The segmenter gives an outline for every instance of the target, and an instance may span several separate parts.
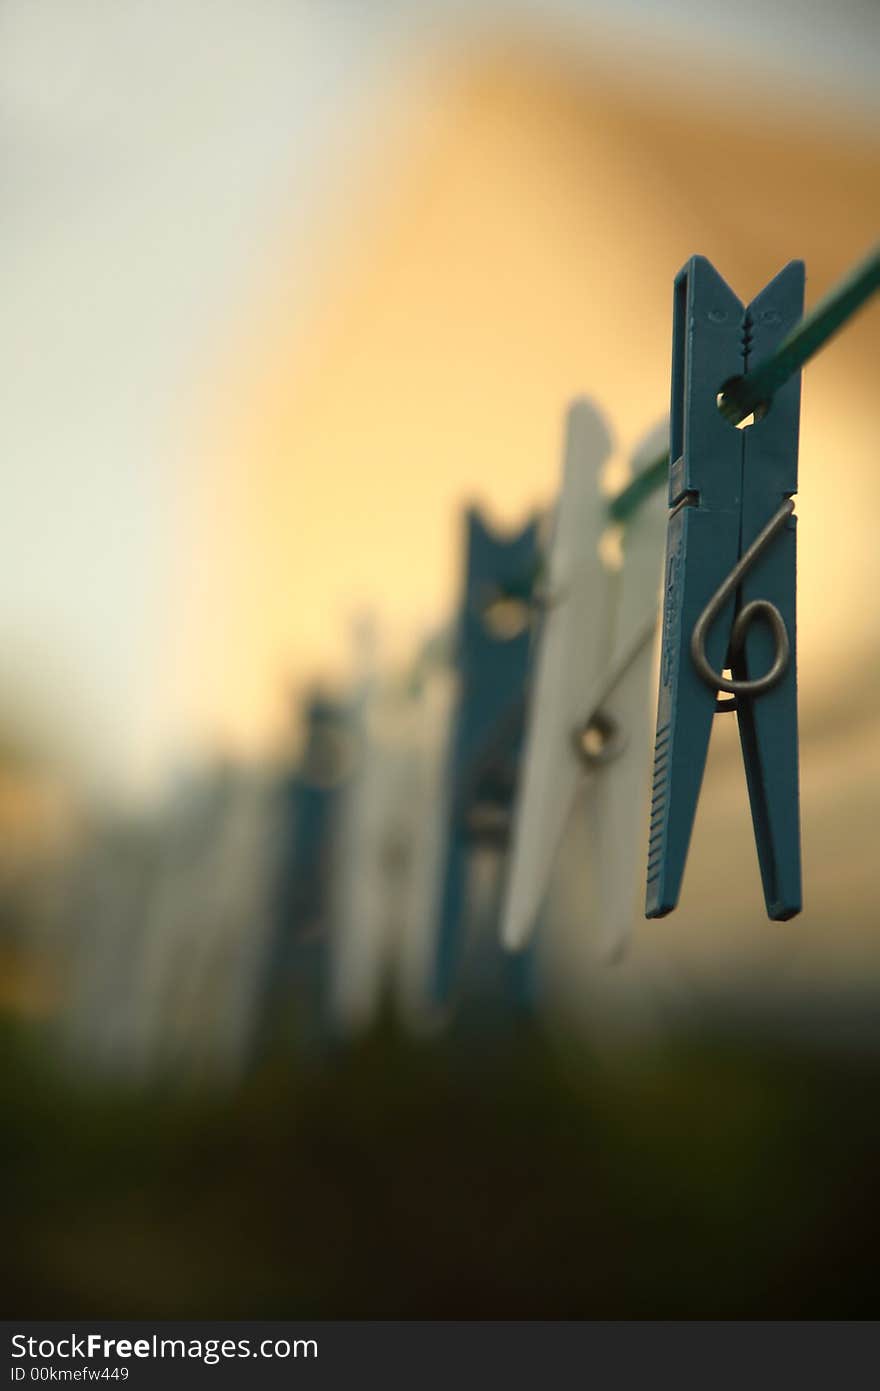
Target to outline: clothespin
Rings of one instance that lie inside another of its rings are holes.
[[[531,597],[538,566],[538,521],[532,521],[517,535],[506,539],[491,533],[475,509],[467,512],[465,582],[458,622],[456,650],[459,687],[450,736],[444,805],[434,957],[430,992],[435,1003],[444,1003],[450,996],[462,952],[468,906],[467,881],[472,853],[477,846],[500,848],[506,844],[521,743],[531,636]],[[526,990],[521,966],[515,969],[514,991]]]
[[[433,995],[437,947],[438,887],[441,882],[441,865],[446,852],[449,738],[456,701],[453,633],[444,633],[441,638],[431,637],[422,647],[406,680],[408,747],[404,809],[407,834],[405,888],[400,931],[393,950],[392,983],[395,1011],[406,1029],[421,1036],[433,1033],[442,1021],[438,1016]]]
[[[786,920],[801,911],[795,627],[796,536],[792,497],[797,488],[800,375],[796,372],[754,410],[754,422],[739,430],[721,415],[726,393],[735,397],[751,363],[770,360],[803,313],[804,264],[792,261],[746,308],[704,257],[695,256],[675,280],[667,559],[646,905],[647,917],[664,916],[677,904],[715,713],[736,710],[767,912],[772,919]],[[735,699],[720,702],[717,691],[730,692]]]
[[[259,981],[272,923],[271,876],[275,819],[272,789],[262,770],[222,763],[193,782],[184,781],[162,815],[163,851],[155,868],[139,970],[151,1008],[143,1043],[150,1046],[156,1062],[181,1077],[184,1072],[233,1076],[245,1066],[258,1027]]]
[[[384,1001],[394,992],[404,940],[413,927],[412,882],[418,867],[418,838],[424,827],[421,818],[413,816],[413,807],[423,806],[427,773],[420,721],[421,706],[411,691],[390,681],[369,690],[361,708],[358,767],[344,791],[334,846],[334,868],[331,885],[332,947],[330,1009],[335,1032],[344,1035],[360,1034],[376,1021]]]
[[[282,795],[286,806],[286,832],[283,850],[282,899],[281,911],[293,940],[307,938],[320,932],[326,921],[327,890],[330,870],[331,837],[342,789],[354,769],[355,751],[350,715],[340,704],[320,694],[313,694],[306,707],[304,748],[297,768],[285,782]]]
[[[318,1004],[325,997],[330,896],[334,840],[337,830],[342,793],[355,768],[358,756],[357,736],[350,708],[317,692],[307,698],[303,750],[293,771],[284,778],[278,790],[279,837],[273,934],[265,965],[265,991],[268,1029],[277,1028],[279,1011],[286,1011],[288,990],[293,990],[307,1033],[314,1036],[324,1029]]]
[[[595,885],[590,911],[596,917],[605,953],[615,957],[626,944],[636,907],[634,889],[647,796],[649,751],[652,713],[651,667],[657,621],[665,514],[650,498],[629,518],[622,536],[623,567],[613,573],[601,555],[601,542],[609,527],[608,502],[602,490],[603,472],[613,447],[601,414],[585,399],[569,410],[563,474],[548,565],[546,607],[539,636],[519,794],[516,803],[502,935],[506,947],[517,950],[529,939],[547,890],[557,852],[582,782]],[[658,449],[656,429],[642,442],[633,459],[634,471]]]

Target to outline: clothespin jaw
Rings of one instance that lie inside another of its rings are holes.
[[[798,821],[796,683],[794,660],[794,533],[788,500],[796,485],[798,387],[790,382],[754,424],[738,431],[718,410],[719,393],[746,372],[751,354],[770,352],[799,319],[803,298],[803,266],[792,262],[746,309],[706,259],[694,256],[675,281],[669,505],[660,677],[647,880],[646,917],[664,916],[677,904],[720,689],[734,691],[768,915],[787,919],[800,909],[800,866]],[[754,599],[771,629],[744,610]],[[761,690],[762,678],[779,664],[772,689]]]
[[[470,851],[476,839],[489,838],[497,843],[502,830],[505,840],[522,735],[525,687],[531,640],[531,608],[519,597],[524,577],[536,575],[538,558],[538,521],[531,521],[517,536],[502,538],[491,533],[475,508],[466,513],[466,555],[464,591],[461,602],[457,642],[459,693],[451,733],[446,793],[445,838],[440,884],[438,926],[431,992],[434,1003],[445,1003],[451,992],[461,955],[466,911],[466,884]]]
[[[477,746],[491,731],[497,716],[500,693],[507,684],[518,689],[529,648],[531,590],[538,559],[538,521],[530,522],[517,536],[500,537],[489,530],[478,510],[470,507],[466,514],[466,570],[465,591],[460,618],[458,653],[459,670],[466,698],[462,703],[462,737]]]

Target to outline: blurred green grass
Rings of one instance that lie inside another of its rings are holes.
[[[443,1040],[413,1045],[385,1024],[360,1045],[295,1061],[279,1047],[235,1093],[199,1093],[169,1086],[136,1092],[76,1081],[49,1064],[44,1047],[17,1028],[3,1031],[1,1061],[3,1304],[6,1317],[713,1317],[877,1317],[876,1256],[880,1227],[873,1195],[880,1154],[877,1058],[761,1043],[701,1026],[647,1045],[598,1054],[571,1039],[549,1037],[530,1025],[490,1031],[464,1023]]]

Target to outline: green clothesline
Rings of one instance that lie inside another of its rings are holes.
[[[759,363],[727,390],[719,402],[721,413],[735,426],[771,399],[774,393],[802,367],[855,313],[880,287],[880,246],[876,246],[866,259],[824,297],[796,326],[772,356]],[[665,485],[668,473],[669,457],[667,452],[655,460],[610,502],[609,511],[613,520],[623,522],[636,511],[645,498]]]

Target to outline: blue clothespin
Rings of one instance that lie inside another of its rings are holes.
[[[436,1004],[449,999],[461,956],[467,908],[466,894],[469,859],[476,844],[506,845],[524,726],[525,692],[531,641],[530,604],[538,563],[538,520],[533,520],[516,537],[500,538],[489,531],[477,511],[471,508],[466,515],[466,575],[458,625],[456,651],[459,686],[450,739],[445,808],[445,843],[441,853],[437,927],[431,993]],[[523,959],[506,958],[499,968],[511,974],[514,993],[526,993]]]
[[[801,901],[795,641],[796,535],[792,496],[797,490],[800,374],[789,379],[742,430],[730,424],[717,408],[723,390],[773,353],[803,314],[804,263],[792,261],[746,308],[703,256],[690,259],[675,280],[668,530],[660,680],[649,847],[646,917],[663,916],[677,904],[706,759],[713,717],[717,711],[736,709],[765,900],[770,918],[783,921],[800,912]],[[733,693],[734,700],[720,701],[717,691]]]
[[[291,941],[302,940],[320,932],[325,926],[332,832],[341,790],[350,774],[353,762],[353,738],[348,710],[320,695],[313,695],[308,702],[305,719],[305,743],[299,765],[281,789],[286,811],[281,892],[282,910]]]
[[[273,934],[266,962],[265,998],[269,1029],[276,1026],[279,1011],[287,1009],[291,991],[301,1014],[300,1032],[313,1035],[322,1032],[326,979],[333,847],[342,795],[357,760],[357,742],[352,713],[346,706],[315,692],[306,704],[303,751],[296,766],[278,788],[279,837]]]

